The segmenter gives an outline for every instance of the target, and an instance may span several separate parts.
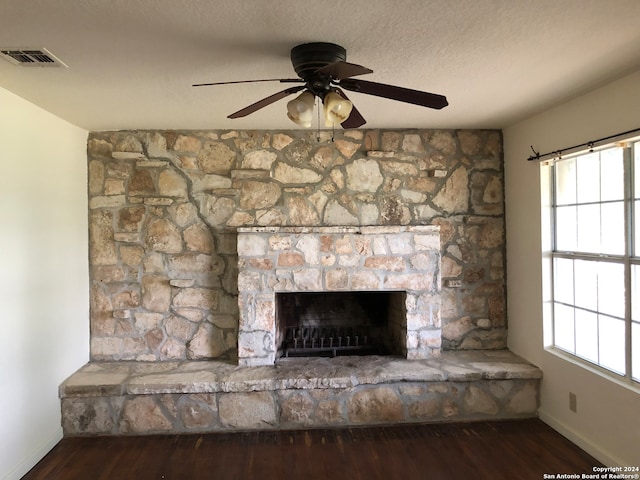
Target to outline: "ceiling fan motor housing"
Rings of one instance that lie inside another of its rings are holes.
[[[307,43],[299,45],[291,49],[291,60],[295,71],[299,77],[307,82],[313,81],[318,77],[315,73],[317,70],[330,64],[341,61],[346,61],[346,49],[336,44],[321,42],[316,42],[312,43]]]

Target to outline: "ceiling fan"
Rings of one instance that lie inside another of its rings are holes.
[[[360,75],[374,73],[371,69],[355,64],[346,62],[346,49],[333,43],[313,42],[295,46],[291,51],[291,59],[295,72],[300,78],[247,80],[194,84],[193,86],[202,86],[275,81],[282,83],[301,83],[302,85],[293,86],[262,99],[227,116],[232,119],[244,117],[277,101],[298,92],[303,92],[287,104],[287,116],[300,126],[310,127],[315,99],[320,99],[324,104],[325,124],[328,128],[339,122],[345,129],[358,128],[367,122],[347,97],[343,90],[376,96],[435,109],[441,109],[448,105],[446,97],[442,95],[352,78]]]

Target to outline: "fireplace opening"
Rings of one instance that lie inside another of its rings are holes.
[[[276,293],[276,337],[278,357],[311,356],[366,355],[402,355],[401,339],[404,324],[406,328],[406,293],[399,291],[379,291],[373,292],[352,291],[348,292],[312,292]]]

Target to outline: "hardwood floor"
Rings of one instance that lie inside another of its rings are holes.
[[[124,479],[147,480],[202,479],[299,479],[402,480],[425,479],[542,479],[544,474],[572,474],[593,473],[593,467],[602,465],[538,419],[511,421],[446,424],[431,424],[294,431],[273,431],[164,436],[65,438],[25,476],[22,480],[81,480]]]

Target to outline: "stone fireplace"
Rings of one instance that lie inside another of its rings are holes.
[[[278,294],[290,294],[296,292],[356,292],[379,293],[382,298],[392,299],[385,306],[386,311],[384,330],[386,337],[381,339],[390,351],[409,359],[424,359],[439,356],[441,343],[440,304],[440,245],[439,228],[432,226],[389,226],[385,227],[269,227],[239,228],[238,233],[238,295],[239,312],[238,353],[239,364],[244,366],[273,364],[286,334],[279,324],[285,320],[278,318]],[[354,328],[359,325],[341,325],[335,314],[326,327]],[[354,334],[350,331],[339,342],[355,343]]]
[[[88,144],[91,360],[60,386],[64,435],[111,435],[202,432],[528,417],[536,415],[540,371],[506,350],[503,179],[501,132],[494,130],[377,130],[289,131],[122,131],[90,133]],[[277,358],[287,346],[287,326],[304,328],[330,323],[328,336],[303,335],[301,342],[337,342],[360,347],[376,335],[383,347],[381,351],[358,350],[364,355],[346,356],[348,348],[317,357]]]

